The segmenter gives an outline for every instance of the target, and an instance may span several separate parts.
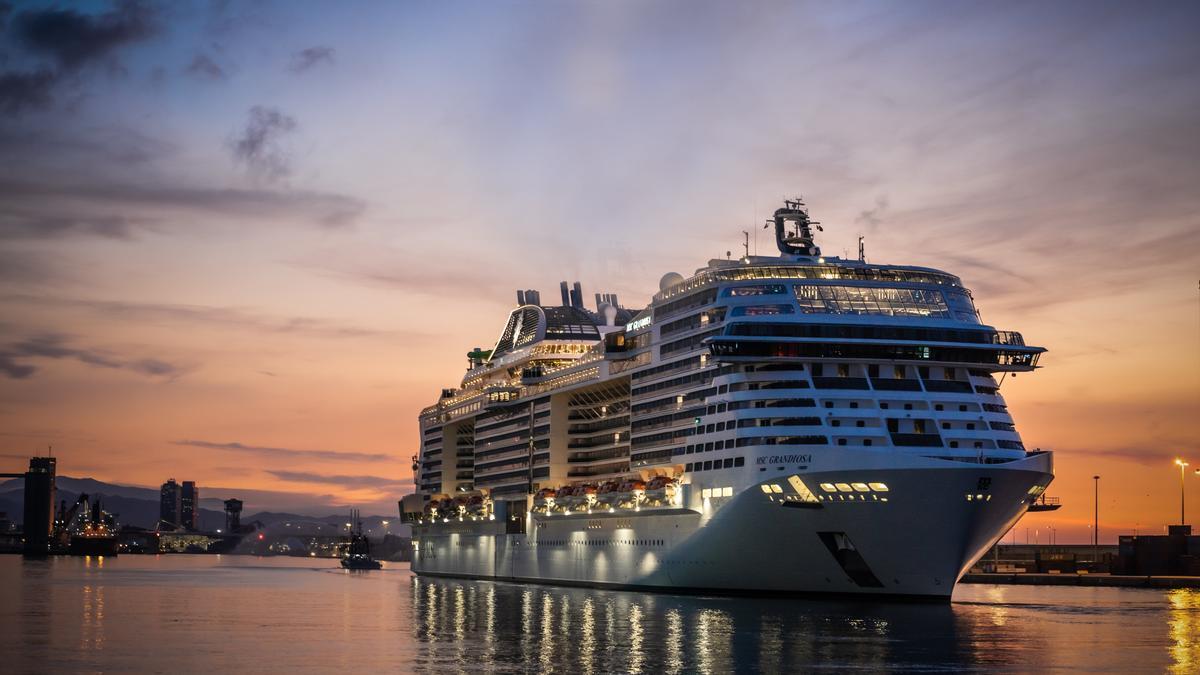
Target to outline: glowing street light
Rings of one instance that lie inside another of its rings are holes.
[[[1182,459],[1176,459],[1175,462],[1180,468],[1181,507],[1181,525],[1186,525],[1185,510],[1185,485],[1184,481],[1186,468],[1190,464]]]

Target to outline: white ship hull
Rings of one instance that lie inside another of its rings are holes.
[[[682,592],[785,595],[798,594],[873,595],[947,602],[958,579],[1018,520],[1031,503],[1030,489],[1052,481],[1050,454],[1038,454],[1006,464],[975,464],[839,448],[819,451],[806,471],[749,468],[745,474],[763,479],[717,505],[689,494],[689,508],[545,515],[527,514],[527,534],[505,534],[504,522],[451,522],[414,526],[413,570],[418,574]],[[818,504],[782,503],[757,486],[764,483],[786,484],[787,475],[799,475],[806,484],[870,481],[888,485],[887,494],[836,494]],[[822,470],[821,454],[838,467]]]

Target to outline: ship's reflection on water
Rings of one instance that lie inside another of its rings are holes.
[[[1200,669],[1200,590],[1152,591],[1073,587],[960,586],[951,605],[682,596],[412,577],[408,591],[417,667],[467,669],[487,664],[500,670],[538,670],[595,673],[662,671],[666,672],[793,671],[819,667],[845,667],[868,670],[1081,670],[1117,672],[1146,669],[1193,673]]]
[[[948,605],[930,605],[678,596],[413,577],[411,583],[413,633],[422,646],[420,667],[470,667],[485,663],[503,667],[590,672],[636,672],[644,670],[726,672],[734,670],[780,671],[819,665],[845,664],[868,669],[976,667],[998,659],[988,657],[989,641],[981,638],[975,612],[958,612]],[[1002,614],[993,616],[1000,627],[1006,627]],[[1037,642],[1036,635],[1020,637]]]
[[[101,560],[60,557],[33,559],[0,556],[0,636],[7,638],[1,671],[18,673],[170,670],[174,672],[485,672],[792,672],[834,667],[868,671],[916,670],[927,671],[1200,672],[1200,590],[1161,590],[1059,586],[959,586],[952,605],[682,596],[416,577],[402,566],[352,574],[323,560],[237,556],[130,556]]]

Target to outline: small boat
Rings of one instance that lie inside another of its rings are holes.
[[[382,563],[372,558],[370,554],[370,546],[367,537],[363,534],[358,509],[353,509],[352,514],[353,525],[351,532],[348,552],[341,560],[342,567],[348,570],[377,570],[382,568]]]

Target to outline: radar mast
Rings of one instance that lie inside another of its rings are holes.
[[[812,257],[820,256],[820,249],[814,242],[813,227],[818,231],[823,231],[818,221],[811,220],[806,206],[801,197],[785,200],[785,206],[776,210],[772,219],[767,222],[767,227],[774,223],[777,245],[782,254]]]

